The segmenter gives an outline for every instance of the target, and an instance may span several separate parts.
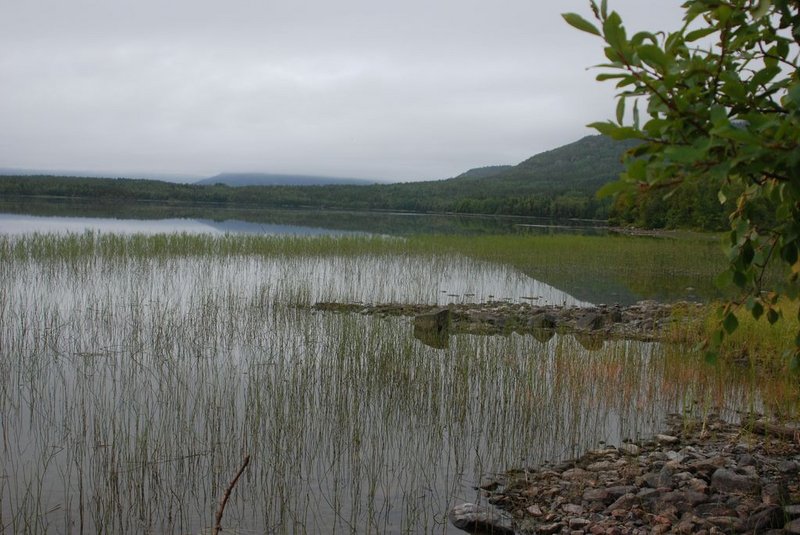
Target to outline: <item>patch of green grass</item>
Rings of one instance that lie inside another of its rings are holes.
[[[451,236],[436,236],[411,238],[417,245],[431,250],[456,252],[480,259],[511,265],[532,277],[569,292],[581,299],[591,301],[633,301],[644,298],[664,300],[697,299],[708,299],[718,295],[712,281],[727,265],[717,238],[712,235],[689,235],[677,237],[660,238],[647,236],[554,234],[550,235],[512,235],[471,237]]]

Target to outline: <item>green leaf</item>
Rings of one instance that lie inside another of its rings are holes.
[[[787,94],[788,98],[796,107],[800,107],[800,83],[794,83],[789,89]]]
[[[752,315],[755,320],[759,320],[762,316],[764,312],[764,309],[762,304],[758,302],[755,302],[752,307],[751,312]]]
[[[686,34],[685,39],[686,42],[693,42],[703,38],[714,33],[718,31],[717,28],[712,27],[708,28],[703,28],[696,30],[690,32]]]
[[[615,49],[620,51],[624,49],[627,42],[625,30],[622,25],[622,21],[620,17],[616,12],[612,11],[604,22],[603,25],[603,34],[607,43]]]
[[[616,119],[618,124],[622,126],[625,112],[625,98],[621,96],[618,100],[616,108]]]
[[[642,45],[637,48],[637,53],[642,61],[653,67],[655,67],[661,70],[665,70],[669,63],[669,60],[667,56],[659,46],[649,45]]]
[[[739,324],[738,320],[733,312],[728,312],[723,320],[722,324],[725,331],[728,335],[732,334],[738,327]]]
[[[763,18],[769,11],[772,5],[771,0],[760,0],[758,5],[754,11],[752,15],[755,20]]]
[[[567,23],[577,29],[600,37],[602,36],[598,28],[578,14],[574,13],[565,13],[561,15]]]
[[[770,307],[767,311],[767,319],[770,324],[774,324],[778,321],[779,317],[780,317],[778,312],[773,308]]]
[[[717,191],[717,196],[720,204],[723,205],[727,202],[727,198],[725,194],[722,190]]]

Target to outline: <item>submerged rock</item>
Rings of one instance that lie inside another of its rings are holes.
[[[477,535],[514,535],[513,520],[509,514],[490,506],[482,506],[471,503],[466,503],[455,506],[449,513],[448,517],[453,526],[464,531]]]

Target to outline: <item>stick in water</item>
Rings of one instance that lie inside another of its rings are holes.
[[[250,455],[247,455],[244,460],[236,475],[230,482],[223,496],[220,501],[215,517],[215,522],[211,534],[216,535],[221,531],[221,522],[225,507],[234,487],[250,461]]]

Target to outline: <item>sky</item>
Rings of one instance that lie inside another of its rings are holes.
[[[567,11],[591,17],[588,0],[406,0],[398,3],[375,0],[134,0],[0,0],[0,168],[48,169],[105,172],[118,176],[152,174],[205,177],[224,172],[264,172],[363,178],[400,182],[448,178],[474,167],[515,163],[594,133],[585,124],[614,116],[613,84],[596,82],[590,66],[603,62],[601,39],[570,28],[559,15]],[[609,0],[609,8],[620,12],[628,31],[677,29],[681,24],[681,0]]]

